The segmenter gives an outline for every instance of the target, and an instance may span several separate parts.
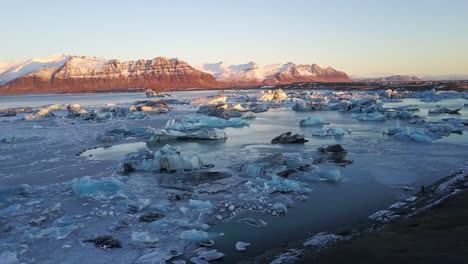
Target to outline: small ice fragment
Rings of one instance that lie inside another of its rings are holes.
[[[198,264],[209,264],[209,262],[201,259],[197,257],[193,257],[189,260],[193,263]]]
[[[72,180],[72,185],[74,192],[80,196],[89,198],[108,199],[119,196],[123,196],[124,198],[123,192],[124,184],[120,181],[116,179],[111,177],[96,179],[92,179],[88,175],[79,179]]]
[[[190,229],[192,230],[186,230],[182,232],[181,231],[180,237],[181,239],[193,241],[200,241],[207,240],[208,238],[208,233],[203,231],[199,231],[195,229]]]
[[[203,211],[205,210],[209,210],[213,207],[210,201],[203,201],[190,199],[189,202],[189,206],[195,209]]]
[[[238,241],[240,242],[237,242],[235,246],[237,251],[245,251],[247,246],[248,246],[252,245],[249,243]]]
[[[198,256],[199,258],[204,260],[207,261],[215,260],[223,257],[224,255],[223,253],[219,252],[215,249],[213,250],[205,251],[201,252]]]
[[[335,183],[340,181],[342,180],[342,176],[339,170],[338,169],[334,169],[327,172],[322,172],[320,175],[320,177],[329,181],[335,182]]]
[[[146,232],[132,232],[131,236],[131,240],[137,242],[139,242],[149,244],[153,244],[159,241],[159,239],[150,235],[149,232],[145,231]]]

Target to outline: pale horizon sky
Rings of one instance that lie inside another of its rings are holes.
[[[66,1],[0,0],[3,11],[0,48],[0,61],[24,60],[36,57],[47,57],[56,54],[85,55],[125,60],[134,59],[148,59],[160,56],[177,57],[193,65],[223,61],[227,63],[238,64],[254,61],[260,64],[287,63],[330,65],[353,76],[378,76],[396,74],[408,74],[421,76],[455,74],[468,76],[468,0],[451,0],[441,1],[431,0],[393,1],[373,0],[349,1],[341,0],[321,1],[311,0],[267,1],[258,0],[216,1],[212,0],[188,1],[142,1],[96,0]]]

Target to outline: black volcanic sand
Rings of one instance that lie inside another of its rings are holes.
[[[338,242],[327,249],[314,255],[305,255],[297,263],[419,263],[468,263],[468,191],[459,194],[449,198],[442,203],[420,215],[411,218],[396,220],[378,231],[372,232],[366,232],[350,240]]]

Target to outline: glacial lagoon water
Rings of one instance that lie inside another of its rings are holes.
[[[384,129],[398,125],[413,128],[419,126],[403,120],[387,120],[383,122],[368,122],[358,121],[353,113],[332,111],[296,112],[289,107],[278,107],[257,115],[256,119],[249,121],[249,126],[238,128],[224,128],[229,138],[225,141],[213,142],[200,140],[196,141],[177,141],[168,143],[180,146],[184,153],[202,154],[219,170],[229,169],[232,164],[247,163],[269,154],[278,153],[298,153],[302,155],[315,155],[317,147],[339,143],[348,150],[347,159],[353,162],[343,167],[330,162],[320,163],[320,170],[339,169],[345,179],[337,184],[304,180],[312,191],[304,199],[293,204],[286,215],[274,216],[259,212],[243,212],[226,221],[214,223],[207,231],[225,235],[215,239],[215,248],[226,255],[222,261],[226,263],[234,263],[260,254],[266,250],[280,247],[289,242],[307,238],[308,233],[333,232],[345,225],[351,226],[373,213],[411,195],[413,191],[405,191],[402,187],[410,187],[417,191],[421,185],[426,185],[446,176],[464,164],[468,156],[468,137],[466,132],[461,135],[453,134],[428,144],[410,141],[399,141],[383,134]],[[100,123],[75,123],[59,120],[52,120],[29,122],[15,121],[0,123],[0,138],[14,135],[25,138],[24,143],[18,143],[14,146],[2,146],[0,183],[11,186],[24,183],[46,189],[82,176],[105,177],[119,175],[114,168],[125,155],[142,149],[157,150],[167,143],[149,143],[132,138],[119,142],[103,144],[95,141],[99,135],[112,128],[152,126],[161,129],[169,118],[181,118],[198,110],[197,105],[177,106],[168,114],[141,120],[111,120]],[[18,96],[0,97],[0,108],[24,106],[35,106],[59,103],[79,103],[84,106],[101,106],[109,103],[126,104],[145,99],[143,94],[116,93],[112,94]],[[59,248],[54,249],[55,254],[69,253],[71,257],[61,259],[65,262],[81,254],[104,255],[103,260],[121,259],[126,263],[144,252],[141,248],[132,250],[128,248],[104,252],[75,243],[84,236],[99,233],[100,228],[114,221],[105,217],[102,223],[87,221],[85,226],[68,237],[66,241],[75,247],[81,247],[79,251]],[[164,185],[196,186],[199,182],[189,179],[185,181],[174,175],[160,175],[149,172],[139,172],[128,176],[129,191],[136,197],[149,197],[155,204],[159,202],[151,193],[151,186],[155,192],[161,191]],[[414,104],[420,106],[417,114],[431,120],[440,120],[454,115],[428,115],[427,110],[438,105],[451,108],[461,107],[459,118],[468,118],[468,112],[465,99],[458,98],[429,103],[414,99],[405,99],[397,103],[386,103],[385,107]],[[312,133],[318,127],[299,127],[299,121],[308,117],[320,117],[331,124],[326,127],[334,128],[339,127],[351,132],[341,137],[313,137]],[[68,215],[86,214],[87,204],[99,203],[75,197],[70,198],[69,189],[63,186],[64,194],[56,193],[61,187],[49,193],[67,197],[62,203],[62,208]],[[273,137],[288,131],[303,134],[309,141],[302,145],[273,145],[269,142]],[[202,96],[215,95],[217,91],[173,92],[177,99],[191,99]],[[56,241],[42,240],[29,248],[25,255],[30,256],[51,245],[59,245]],[[268,224],[264,227],[255,227],[236,221],[246,217],[263,220]],[[245,252],[237,252],[234,245],[238,241],[248,242],[252,244]],[[227,193],[224,201],[235,201],[238,193]],[[32,129],[33,125],[40,125],[42,128]],[[256,93],[253,91],[244,91],[241,93]],[[36,199],[49,199],[42,197],[32,197]],[[27,216],[18,218],[26,221]]]

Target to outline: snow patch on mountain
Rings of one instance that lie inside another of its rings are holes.
[[[56,55],[51,57],[43,58],[35,58],[28,60],[24,61],[8,62],[0,62],[0,86],[10,81],[23,76],[30,74],[30,73],[44,69],[63,66],[72,57],[65,55]]]
[[[218,81],[236,83],[278,83],[284,80],[293,81],[294,79],[303,80],[314,80],[314,78],[326,76],[332,76],[339,72],[330,67],[321,67],[316,64],[309,65],[305,64],[295,64],[291,62],[281,64],[259,65],[253,62],[251,62],[244,64],[230,65],[222,62],[216,63],[208,63],[196,66],[194,67],[200,70],[212,74]]]

